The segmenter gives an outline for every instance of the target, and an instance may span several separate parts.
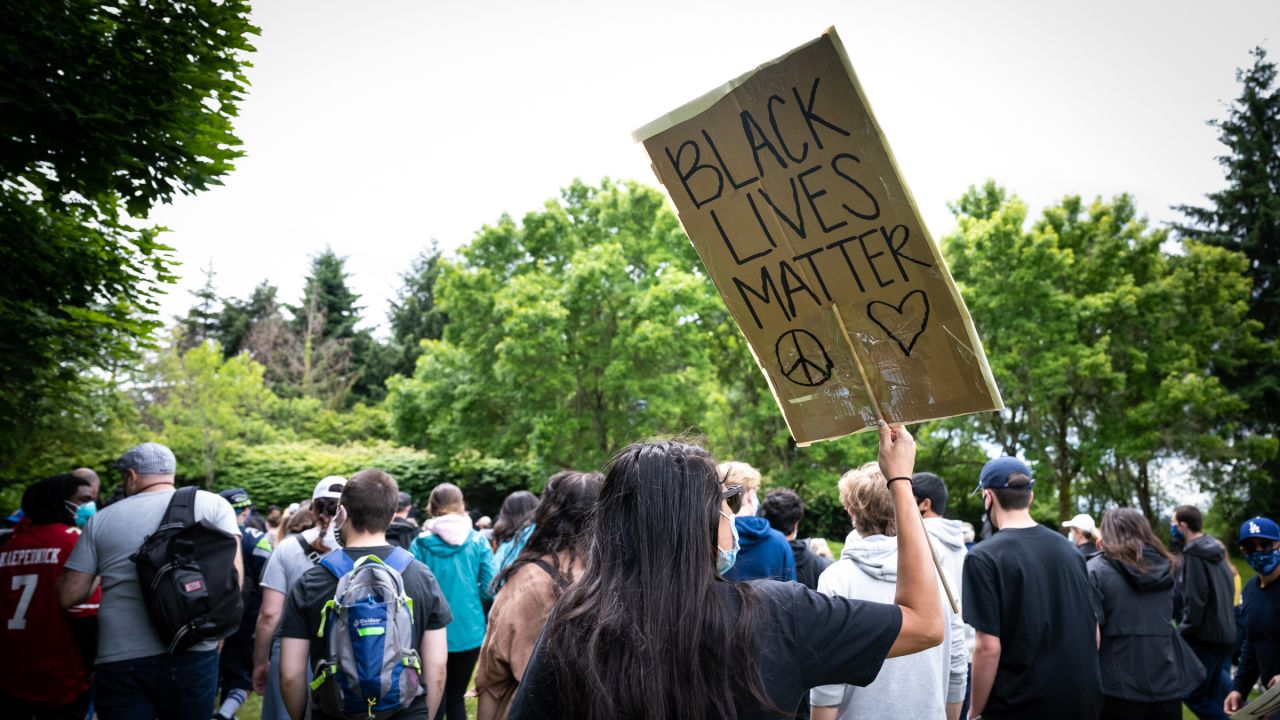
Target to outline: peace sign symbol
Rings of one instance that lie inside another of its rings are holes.
[[[776,341],[775,352],[780,370],[787,379],[796,384],[808,387],[818,386],[830,379],[833,363],[819,340],[812,334],[800,328],[785,333]]]

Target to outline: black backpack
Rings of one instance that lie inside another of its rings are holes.
[[[234,561],[239,544],[238,538],[206,523],[195,521],[196,487],[186,487],[175,492],[157,529],[144,540],[139,551],[130,557],[137,567],[142,594],[153,625],[167,645],[169,654],[181,652],[202,641],[223,639],[233,634],[240,625],[244,604]]]

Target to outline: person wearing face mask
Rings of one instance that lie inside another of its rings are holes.
[[[1243,592],[1242,613],[1244,640],[1239,664],[1231,691],[1225,699],[1223,709],[1227,713],[1233,713],[1243,706],[1250,692],[1260,680],[1266,689],[1280,683],[1280,590],[1275,589],[1280,585],[1280,525],[1266,517],[1254,517],[1245,521],[1240,528],[1238,545],[1248,564],[1257,574],[1245,587]],[[1274,720],[1280,717],[1279,713],[1269,716]]]
[[[974,656],[970,718],[1035,718],[1041,720],[1097,718],[1103,703],[1097,646],[1099,609],[1097,594],[1088,579],[1084,557],[1060,534],[1035,522],[1028,511],[1033,499],[1034,480],[1030,468],[1018,458],[1001,457],[987,463],[981,471],[978,489],[995,534],[973,547],[963,566],[962,603],[964,621],[975,629],[976,643]]]
[[[328,476],[319,481],[314,488],[309,513],[314,513],[314,525],[295,535],[290,535],[281,540],[268,559],[261,578],[262,600],[254,631],[253,690],[263,696],[262,720],[289,720],[279,683],[280,623],[288,593],[305,572],[315,566],[324,555],[339,547],[334,527],[343,518],[337,518],[340,498],[348,479],[340,476]],[[310,667],[305,670],[310,683]]]
[[[1227,720],[1222,708],[1230,687],[1230,669],[1236,634],[1236,617],[1234,609],[1234,577],[1224,548],[1218,540],[1203,532],[1203,515],[1198,508],[1187,505],[1175,507],[1171,529],[1175,538],[1183,540],[1184,544],[1179,571],[1183,608],[1177,627],[1207,671],[1204,681],[1184,699],[1187,706],[1202,720]]]
[[[728,580],[744,581],[764,578],[791,581],[796,580],[795,556],[785,535],[772,527],[768,519],[756,516],[758,505],[754,495],[761,482],[760,472],[744,462],[723,462],[717,467],[725,486],[742,488],[728,501],[734,516],[734,530],[736,541],[735,561],[725,575]]]
[[[941,601],[929,551],[909,484],[916,448],[905,427],[880,425],[880,459],[899,525],[897,578],[892,604],[821,595],[798,583],[773,581],[727,582],[722,576],[735,559],[734,516],[726,500],[742,489],[724,484],[711,454],[699,446],[675,441],[639,442],[620,450],[609,463],[597,505],[582,536],[583,571],[552,611],[518,688],[509,717],[513,720],[652,717],[709,720],[730,717],[751,720],[792,716],[811,686],[836,683],[865,686],[874,680],[885,660],[937,646],[944,636]]]
[[[126,497],[97,512],[88,523],[58,582],[59,599],[64,608],[83,603],[101,579],[102,599],[99,610],[100,629],[95,670],[93,705],[101,720],[142,718],[209,720],[218,687],[218,661],[215,641],[204,641],[173,655],[152,625],[139,583],[138,567],[131,559],[149,535],[156,531],[175,492],[176,459],[168,447],[155,443],[144,443],[125,452],[117,462]],[[194,497],[194,519],[239,539],[240,533],[232,506],[218,495],[200,490]],[[236,574],[243,579],[243,563],[237,542],[234,564]]]
[[[0,627],[0,705],[6,718],[84,718],[88,706],[93,649],[86,651],[84,640],[93,637],[100,591],[96,591],[86,604],[67,611],[59,605],[55,583],[81,534],[74,521],[78,508],[91,500],[87,481],[68,473],[40,480],[25,491],[22,498],[23,517],[9,541],[0,549],[0,616],[5,622]]]

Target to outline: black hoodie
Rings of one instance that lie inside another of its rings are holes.
[[[1185,545],[1181,570],[1184,615],[1179,625],[1180,632],[1190,642],[1212,650],[1228,652],[1234,647],[1236,628],[1234,608],[1234,579],[1222,546],[1211,536],[1203,535]]]
[[[1152,547],[1145,547],[1143,554],[1143,569],[1107,557],[1104,553],[1094,554],[1087,563],[1090,580],[1098,590],[1101,606],[1099,659],[1104,695],[1136,702],[1160,702],[1178,699],[1190,693],[1204,679],[1204,670],[1194,654],[1168,621],[1172,604],[1173,577],[1169,561]]]

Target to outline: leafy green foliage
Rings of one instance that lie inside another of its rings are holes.
[[[434,242],[415,259],[409,271],[402,275],[403,284],[396,299],[392,301],[388,314],[393,338],[399,350],[394,369],[394,374],[409,375],[413,373],[416,360],[421,353],[420,340],[441,340],[448,318],[437,306],[436,286],[442,271],[442,254]]]
[[[235,442],[252,443],[274,439],[277,432],[262,418],[273,397],[263,382],[263,367],[244,354],[225,359],[218,343],[209,340],[181,354],[176,343],[159,359],[155,373],[158,383],[151,388],[152,398],[150,414],[159,424],[160,437],[174,452],[179,461],[179,473],[187,477],[201,477],[207,489],[212,486],[217,468]]]
[[[445,481],[461,487],[468,505],[495,516],[507,494],[519,489],[539,489],[544,480],[536,476],[530,468],[508,461],[473,456],[444,460],[426,452],[382,442],[342,445],[324,445],[311,440],[238,447],[221,463],[216,487],[244,487],[259,506],[273,503],[283,505],[308,498],[316,482],[327,475],[349,476],[360,469],[377,467],[385,470],[395,478],[401,489],[411,493],[418,502],[424,502],[432,487]]]
[[[1242,93],[1229,108],[1225,119],[1211,121],[1228,152],[1217,159],[1226,171],[1226,188],[1209,195],[1209,207],[1180,206],[1190,222],[1177,228],[1184,236],[1241,253],[1248,258],[1248,274],[1253,281],[1249,299],[1249,317],[1260,325],[1259,342],[1243,349],[1236,362],[1222,366],[1220,373],[1226,386],[1241,397],[1249,407],[1233,430],[1236,444],[1253,446],[1252,458],[1268,458],[1263,462],[1232,463],[1216,469],[1232,479],[1230,483],[1216,483],[1237,519],[1259,513],[1275,516],[1280,510],[1280,480],[1280,457],[1273,448],[1280,433],[1280,94],[1275,63],[1267,61],[1264,48],[1253,49],[1254,66],[1236,71]]]
[[[462,262],[446,265],[439,283],[438,307],[450,317],[443,341],[425,341],[413,378],[393,378],[388,402],[398,440],[443,452],[472,449],[489,455],[527,459],[548,470],[571,465],[596,467],[623,443],[652,434],[678,432],[697,424],[706,405],[701,388],[707,381],[708,318],[718,318],[723,309],[674,217],[657,191],[632,184],[605,182],[597,189],[575,181],[558,200],[526,216],[520,226],[507,217],[482,231],[462,252]]]
[[[241,70],[253,27],[243,0],[158,3],[72,1],[10,4],[0,31],[0,96],[6,99],[0,122],[0,260],[8,278],[0,292],[0,430],[0,469],[11,471],[51,440],[38,434],[47,425],[27,421],[34,409],[60,414],[93,394],[91,376],[132,362],[155,328],[155,286],[173,281],[170,249],[157,241],[158,228],[137,228],[125,215],[143,218],[153,204],[170,200],[175,192],[194,193],[218,183],[240,153],[231,123],[246,83]]]
[[[1243,256],[1188,240],[1178,252],[1165,252],[1166,231],[1149,230],[1126,195],[1086,205],[1077,197],[1067,197],[1027,230],[1025,205],[991,183],[972,189],[954,205],[960,228],[945,241],[949,263],[976,321],[1008,410],[972,420],[986,439],[1009,453],[1024,453],[1035,462],[1045,490],[1056,491],[1058,518],[1077,513],[1080,488],[1095,501],[1136,503],[1153,519],[1159,489],[1151,477],[1162,461],[1176,459],[1204,463],[1241,458],[1253,450],[1223,442],[1221,429],[1236,419],[1244,406],[1214,375],[1255,342],[1257,323],[1246,318],[1248,289]]]

